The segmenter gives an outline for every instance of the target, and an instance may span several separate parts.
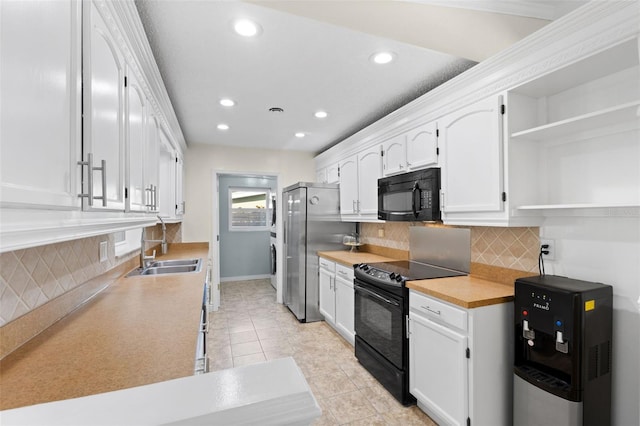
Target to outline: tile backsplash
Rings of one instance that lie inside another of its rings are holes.
[[[535,227],[501,228],[495,227],[468,227],[471,231],[471,262],[530,272],[537,271],[539,248],[539,228]],[[386,222],[384,223],[362,223],[360,229],[361,239],[363,243],[409,251],[409,227],[414,225],[407,222]],[[425,224],[424,226],[445,226]],[[383,236],[379,236],[381,229]]]
[[[137,251],[121,257],[116,257],[114,248],[115,234],[107,234],[98,236],[63,242],[4,253],[0,254],[0,327],[87,282],[136,256]],[[181,225],[177,224],[167,224],[167,241],[171,243],[181,242]],[[107,260],[102,263],[99,259],[99,243],[107,241]],[[156,235],[161,235],[160,224],[147,229]],[[67,312],[61,312],[59,316],[64,316]]]

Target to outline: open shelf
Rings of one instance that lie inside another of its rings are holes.
[[[531,205],[524,205],[517,207],[517,210],[551,210],[574,209],[584,209],[607,208],[636,208],[640,207],[640,203],[625,203],[621,204],[615,203],[578,203],[574,204],[553,204]]]
[[[587,131],[594,130],[614,124],[635,120],[640,124],[640,100],[632,102],[590,113],[564,120],[513,133],[510,138],[515,139],[538,140],[561,137]]]

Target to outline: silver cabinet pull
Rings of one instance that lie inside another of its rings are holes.
[[[87,193],[81,193],[77,196],[80,198],[87,198],[87,204],[92,207],[93,203],[93,179],[92,168],[93,156],[90,152],[87,155],[87,161],[78,161],[77,164],[81,166],[88,166],[87,171]]]
[[[441,311],[436,311],[429,308],[431,307],[427,306],[420,306],[424,309],[437,315],[441,315]]]
[[[93,153],[87,153],[87,161],[78,161],[77,164],[81,166],[87,166],[87,193],[78,194],[78,198],[87,198],[87,202],[88,206],[93,206],[93,202],[96,198],[102,200],[102,204],[105,208],[107,205],[106,186],[107,188],[106,179],[106,160],[101,160],[101,167],[93,167]],[[102,189],[102,196],[94,196],[93,183],[93,171],[102,171],[102,177],[101,185]]]
[[[107,189],[106,174],[106,160],[101,160],[101,166],[99,167],[92,167],[93,171],[97,170],[101,171],[101,178],[102,196],[98,197],[94,197],[94,199],[101,199],[102,201],[102,206],[105,207],[107,206],[107,198],[106,193]]]

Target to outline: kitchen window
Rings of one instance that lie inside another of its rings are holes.
[[[268,202],[269,188],[229,188],[229,231],[262,231],[267,230],[270,223],[268,220],[270,211]]]

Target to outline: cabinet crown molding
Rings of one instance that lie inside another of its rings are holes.
[[[598,51],[638,36],[640,32],[640,1],[590,2],[548,25],[505,50],[484,61],[335,145],[315,157],[317,168],[324,167],[338,160],[380,143],[417,123],[437,120],[441,117],[480,100],[513,88],[530,80],[571,64]]]

